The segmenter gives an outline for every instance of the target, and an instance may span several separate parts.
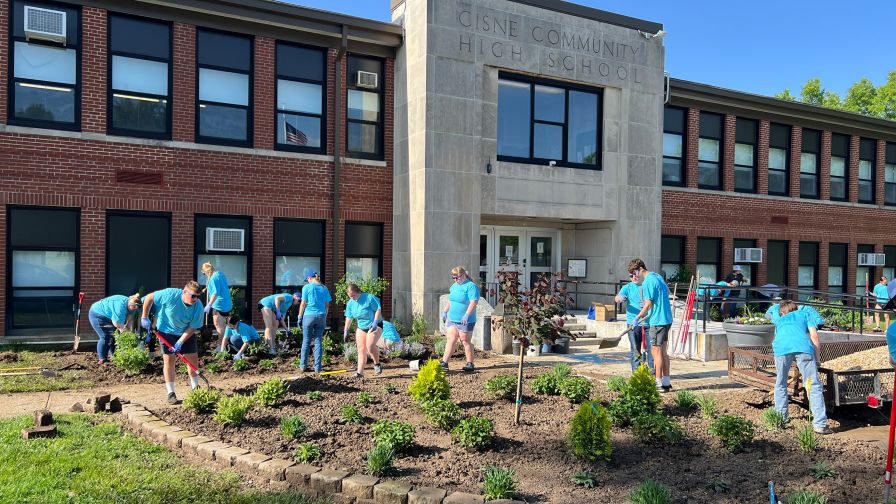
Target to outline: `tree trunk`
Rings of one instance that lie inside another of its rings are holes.
[[[515,425],[519,425],[521,411],[522,399],[523,368],[524,358],[528,346],[524,346],[520,345],[520,351],[517,381],[517,385],[514,421]]]

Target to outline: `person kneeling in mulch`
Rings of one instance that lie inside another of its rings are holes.
[[[773,320],[775,327],[775,335],[772,345],[774,351],[777,376],[774,392],[775,409],[788,419],[788,379],[792,363],[796,362],[805,387],[808,392],[814,431],[819,434],[828,434],[832,432],[827,426],[827,420],[822,384],[819,379],[817,368],[820,344],[817,332],[818,321],[809,310],[799,310],[797,304],[791,300],[783,300],[779,306],[779,316]]]
[[[232,315],[228,320],[226,329],[220,345],[219,352],[227,351],[228,347],[236,353],[233,358],[234,361],[241,360],[244,356],[245,352],[252,343],[260,341],[258,331],[252,326],[241,321],[239,315]]]

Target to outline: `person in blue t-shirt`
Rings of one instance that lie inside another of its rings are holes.
[[[358,321],[355,336],[358,354],[357,370],[355,376],[359,379],[363,378],[363,372],[369,354],[374,363],[374,372],[377,376],[383,371],[379,359],[379,351],[377,343],[383,332],[382,324],[383,320],[380,300],[372,294],[362,293],[360,288],[355,283],[349,283],[347,287],[347,293],[350,299],[346,305],[345,313],[344,340],[348,340],[349,331],[354,320]]]
[[[825,323],[824,319],[813,306],[806,305],[798,305],[797,310],[805,311],[810,323],[814,325],[817,328],[821,328]],[[773,324],[780,316],[779,310],[780,308],[780,298],[776,298],[776,304],[772,305],[765,313],[765,315]]]
[[[888,281],[887,277],[882,276],[879,283],[873,288],[872,292],[865,294],[868,295],[873,295],[875,299],[875,310],[883,310],[888,303],[890,299],[887,285]],[[889,312],[884,313],[885,321],[883,329],[880,326],[880,312],[876,311],[874,314],[875,326],[875,331],[888,330],[890,323]]]
[[[236,352],[233,359],[234,361],[241,360],[250,344],[260,340],[258,332],[253,326],[240,321],[239,315],[232,315],[229,319],[224,334],[219,351],[224,352],[229,348]]]
[[[626,322],[629,327],[628,336],[629,336],[631,365],[632,371],[635,371],[639,365],[646,364],[650,370],[651,374],[655,376],[654,360],[652,351],[646,351],[647,363],[641,363],[642,357],[641,349],[646,340],[648,329],[645,321],[641,321],[638,325],[635,325],[635,320],[642,307],[641,295],[642,287],[639,283],[641,279],[636,275],[630,275],[631,281],[622,287],[615,298],[616,303],[621,303],[626,302]]]
[[[451,269],[451,276],[454,282],[450,288],[447,308],[441,313],[441,320],[446,326],[446,336],[447,340],[444,354],[439,364],[445,369],[448,370],[448,362],[456,350],[458,341],[462,342],[466,361],[462,371],[470,372],[474,371],[474,351],[471,339],[476,322],[476,309],[480,296],[479,288],[469,276],[465,268],[458,266]]]
[[[98,336],[97,351],[100,365],[105,364],[114,352],[115,346],[114,334],[116,330],[123,332],[132,329],[136,311],[141,304],[140,296],[136,294],[129,297],[122,295],[113,295],[97,301],[90,306],[88,318]]]
[[[201,287],[196,281],[189,281],[183,289],[169,288],[153,292],[146,296],[142,311],[141,326],[149,331],[151,327],[149,314],[153,307],[157,307],[156,328],[163,352],[163,372],[170,405],[178,402],[175,392],[175,373],[177,360],[176,353],[180,353],[193,367],[188,369],[191,387],[195,390],[199,385],[199,378],[193,369],[198,368],[198,351],[197,338],[194,333],[202,327],[204,310],[200,298]],[[162,337],[167,343],[161,341]]]
[[[888,347],[890,358],[890,364],[896,368],[896,324],[887,327],[886,335],[886,339]]]
[[[329,304],[332,300],[329,290],[321,283],[318,272],[311,268],[304,268],[304,276],[307,282],[303,287],[301,293],[301,303],[299,308],[298,317],[302,324],[303,336],[300,358],[300,368],[303,372],[307,371],[307,359],[312,339],[314,342],[314,371],[320,373],[322,369],[322,339],[326,326]]]
[[[817,332],[816,320],[809,310],[799,310],[797,304],[790,300],[785,300],[780,303],[778,316],[775,320],[775,335],[772,345],[776,362],[775,409],[786,418],[788,417],[788,378],[793,363],[795,362],[803,379],[803,384],[808,392],[814,431],[819,434],[828,434],[832,431],[828,428],[823,391],[823,385],[819,379],[817,368],[820,344]]]
[[[660,275],[647,269],[644,262],[640,259],[634,259],[629,262],[628,271],[630,275],[635,275],[639,280],[643,288],[642,307],[634,321],[638,323],[645,321],[649,327],[649,334],[655,367],[655,374],[658,388],[665,392],[670,392],[672,388],[670,374],[670,361],[667,348],[671,334],[672,316],[668,287]]]
[[[202,265],[201,272],[207,276],[207,304],[203,310],[207,314],[212,311],[213,319],[213,323],[220,338],[224,336],[227,320],[233,307],[232,300],[227,279],[225,275],[222,271],[217,271],[211,263],[207,262]]]
[[[278,327],[282,327],[286,330],[288,330],[285,320],[292,305],[298,303],[300,299],[300,292],[295,292],[292,294],[287,293],[273,294],[265,297],[260,300],[257,306],[262,316],[265,326],[265,340],[268,345],[272,355],[277,354],[277,331]]]

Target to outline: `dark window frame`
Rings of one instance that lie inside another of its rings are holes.
[[[671,106],[664,107],[664,115],[666,109],[673,109],[681,111],[683,116],[682,127],[682,131],[668,130],[664,120],[663,135],[668,134],[673,134],[681,136],[682,152],[682,157],[667,156],[663,153],[663,162],[667,159],[679,161],[681,173],[681,182],[677,182],[667,181],[664,177],[661,185],[677,187],[684,187],[687,183],[687,139],[688,111],[686,108]]]
[[[877,141],[873,139],[861,137],[859,141],[858,158],[860,166],[862,161],[870,161],[871,165],[871,170],[870,179],[861,178],[861,168],[857,174],[858,194],[857,202],[864,204],[875,204],[876,200],[876,189],[877,161],[876,157]],[[860,190],[863,182],[870,182],[871,191],[871,195],[870,199],[862,199]],[[869,143],[872,145],[872,154],[870,158],[862,157],[863,146]]]
[[[349,254],[343,246],[343,272],[347,275],[347,259],[352,258],[378,258],[378,277],[384,277],[384,260],[385,248],[384,244],[385,238],[385,223],[373,221],[344,221],[344,236],[345,241],[343,245],[348,242],[348,226],[352,225],[379,226],[380,236],[380,256],[364,254]]]
[[[24,37],[16,37],[14,28],[16,20],[15,0],[9,0],[8,7],[8,20],[7,115],[7,124],[12,125],[69,131],[80,131],[82,120],[81,100],[82,86],[83,8],[79,5],[62,3],[51,0],[38,0],[34,2],[24,2],[40,7],[71,9],[77,11],[78,17],[77,23],[78,31],[75,44],[67,43],[63,45],[40,41],[26,41]],[[73,86],[56,82],[15,77],[15,42],[22,42],[56,48],[62,47],[76,50],[75,82]],[[65,88],[72,87],[74,95],[74,121],[70,123],[57,121],[17,118],[15,112],[15,88],[17,82]]]
[[[556,167],[575,168],[602,171],[602,157],[604,146],[601,141],[604,115],[604,94],[602,88],[594,88],[560,81],[528,76],[499,70],[498,80],[509,80],[529,84],[530,88],[529,98],[530,102],[529,135],[529,157],[524,157],[497,155],[496,160],[506,162],[549,166],[552,161]],[[597,146],[595,164],[579,163],[568,161],[569,101],[570,90],[597,95],[597,119],[595,145]],[[535,120],[535,85],[540,85],[564,89],[564,120],[562,124],[544,120]],[[561,126],[563,132],[561,141],[562,145],[563,159],[553,159],[535,158],[534,153],[534,131],[536,122],[556,126]]]
[[[774,169],[771,167],[770,162],[767,162],[767,170],[770,172],[774,171],[784,174],[784,192],[774,191],[773,192],[769,184],[768,195],[789,196],[790,186],[791,157],[793,126],[776,123],[771,123],[769,128],[770,134],[769,150],[774,149],[785,150],[785,158],[784,170]],[[773,138],[772,131],[777,126],[787,128],[787,146],[783,147],[772,142]],[[767,161],[770,161],[770,156]]]
[[[798,242],[797,288],[802,289],[806,287],[810,287],[812,291],[817,291],[819,283],[818,274],[819,276],[820,251],[821,246],[820,242],[805,241]],[[813,266],[813,284],[809,286],[803,285],[799,283],[799,268],[807,266]],[[802,251],[803,245],[810,246],[814,246],[815,252],[814,262],[810,263],[803,262]]]
[[[722,261],[723,257],[722,250],[723,241],[722,237],[704,236],[698,236],[696,239],[696,259],[695,266],[699,267],[700,264],[714,264],[712,263],[700,260],[700,244],[701,240],[713,240],[716,244],[716,252],[715,250],[716,259],[715,263],[716,269],[716,278],[712,281],[716,282],[719,281],[722,274]]]
[[[273,219],[273,229],[276,230],[276,224],[279,221],[292,221],[318,223],[321,224],[321,238],[322,250],[319,256],[313,255],[304,255],[304,257],[320,257],[320,271],[318,271],[322,283],[326,283],[326,243],[327,221],[319,219],[306,219],[283,217],[278,217]],[[276,235],[276,231],[271,234],[274,241],[272,248],[273,270],[273,279],[272,292],[277,292],[286,289],[290,292],[301,289],[301,285],[280,286],[277,282],[278,268],[277,257],[288,254],[278,254]]]
[[[663,264],[675,264],[678,270],[679,269],[686,265],[686,260],[685,255],[687,236],[683,235],[661,235],[661,251],[660,260],[661,270]],[[663,249],[662,245],[665,239],[671,239],[680,241],[677,253],[679,257],[679,261],[665,261],[666,257],[663,256]]]
[[[737,117],[735,123],[735,154],[733,162],[734,170],[734,191],[741,193],[754,194],[758,192],[758,150],[759,124],[758,120],[745,117]],[[738,144],[751,146],[753,151],[753,165],[748,165],[737,164],[737,160],[736,150]],[[739,188],[737,185],[737,168],[746,168],[751,171],[752,189]],[[748,122],[752,123],[753,133],[753,142],[739,141],[737,137],[741,124]]]
[[[801,134],[801,154],[806,153],[815,155],[815,171],[813,175],[802,171],[802,156],[800,166],[800,193],[799,197],[802,199],[820,199],[820,178],[821,142],[822,132],[818,130],[803,128]],[[809,177],[814,176],[814,193],[810,194],[804,192],[803,177]],[[806,137],[807,133],[811,135],[817,135],[817,150],[807,150],[807,146]]]
[[[896,200],[889,200],[887,197],[887,188],[890,188],[894,191],[896,191],[896,182],[887,182],[886,177],[887,165],[896,165],[896,143],[892,142],[885,142],[884,179],[884,204],[887,206],[896,206]]]
[[[199,281],[202,275],[198,261],[198,255],[205,254],[239,256],[246,256],[247,262],[247,269],[246,286],[240,288],[244,289],[245,312],[240,314],[245,322],[251,323],[254,311],[252,308],[254,301],[250,296],[252,295],[253,263],[254,244],[253,239],[254,217],[249,215],[195,213],[193,217],[193,235],[196,235],[199,219],[206,218],[242,219],[248,221],[248,225],[245,229],[245,242],[244,252],[228,252],[224,251],[204,252],[205,248],[200,248],[200,243],[194,239],[193,265],[196,280]],[[235,287],[230,281],[229,277],[229,287]],[[205,304],[205,296],[201,299]],[[234,306],[234,311],[238,308]]]
[[[697,159],[698,189],[722,190],[724,186],[725,176],[724,172],[725,150],[725,118],[724,114],[701,110],[699,122],[702,123],[704,115],[709,116],[716,116],[719,118],[720,130],[717,137],[703,135],[698,126],[698,154]],[[719,144],[718,161],[716,162],[701,160],[699,157],[699,143],[700,139],[717,140]],[[718,172],[718,185],[706,185],[700,183],[700,179],[701,163],[715,164]]]
[[[106,243],[108,244],[112,239],[109,222],[109,218],[113,216],[136,217],[153,217],[166,219],[168,224],[168,237],[169,243],[167,260],[168,264],[167,278],[165,283],[166,287],[171,285],[172,253],[173,244],[172,215],[170,212],[135,211],[129,210],[107,209],[105,222],[106,226]],[[107,244],[105,248],[105,288],[106,296],[117,294],[122,294],[129,295],[135,293],[122,293],[110,292],[110,281],[109,268],[111,256],[111,251]],[[148,294],[148,291],[142,294]]]
[[[212,28],[196,26],[195,60],[195,96],[194,131],[196,143],[251,148],[254,143],[254,82],[255,36]],[[199,36],[200,32],[207,32],[248,39],[249,43],[249,54],[248,71],[213,65],[200,64],[200,51]],[[200,72],[201,68],[225,72],[242,74],[248,76],[248,105],[246,106],[200,100]],[[242,110],[246,110],[246,141],[204,136],[200,134],[201,110],[203,104]]]
[[[346,57],[346,68],[348,68],[348,58],[356,58],[376,61],[380,63],[381,73],[377,78],[382,80],[380,89],[374,90],[356,87],[348,75],[343,98],[345,105],[342,110],[344,122],[344,140],[345,152],[355,158],[371,160],[385,160],[385,118],[386,114],[385,105],[386,83],[386,62],[384,58],[369,55],[354,53],[349,53]],[[374,121],[348,118],[348,95],[350,90],[355,90],[377,94],[379,99],[379,121]],[[377,144],[376,153],[361,152],[349,150],[348,129],[350,123],[375,125],[378,131],[376,140]]]
[[[173,22],[116,12],[109,12],[107,18],[107,94],[106,98],[107,108],[107,134],[122,136],[168,140],[172,139],[173,97],[173,49],[174,45]],[[162,96],[130,91],[122,91],[130,95],[145,98],[163,98],[167,100],[166,113],[166,132],[162,133],[148,132],[123,128],[114,128],[113,123],[113,97],[116,92],[113,88],[113,56],[121,56],[136,59],[166,63],[168,67],[168,96]],[[150,56],[133,54],[123,51],[113,50],[112,35],[112,21],[114,17],[129,18],[136,21],[146,22],[165,25],[168,29],[169,35],[169,54],[167,60]]]
[[[856,265],[856,272],[858,272],[858,268],[866,268],[868,272],[868,281],[864,284],[858,283],[855,286],[857,292],[860,287],[863,288],[867,285],[868,290],[872,290],[876,282],[873,280],[877,277],[878,271],[878,267],[874,266],[860,266]],[[864,253],[866,254],[875,253],[875,248],[874,244],[866,244],[858,243],[856,246],[856,259],[858,255]]]
[[[327,108],[328,82],[327,78],[328,58],[328,49],[316,46],[285,41],[277,40],[275,44],[275,77],[274,100],[275,108],[274,113],[275,129],[273,138],[275,150],[320,154],[326,154],[328,135],[327,119],[328,121]],[[279,80],[321,85],[321,115],[304,112],[286,111],[282,113],[306,117],[320,118],[320,147],[299,146],[278,142],[278,115],[282,112],[276,107],[279,100]],[[281,46],[287,46],[320,51],[322,55],[322,80],[318,81],[287,76],[283,76],[279,73],[278,56]]]
[[[832,267],[838,267],[842,268],[841,283],[840,285],[834,285],[841,290],[835,294],[840,295],[847,293],[846,289],[847,281],[849,277],[848,265],[849,245],[848,243],[838,243],[830,242],[828,253],[829,260],[828,269]],[[833,262],[829,259],[835,256],[833,252],[835,247],[842,248],[842,261],[837,262]],[[831,286],[828,279],[828,291],[831,292],[830,290]]]
[[[836,133],[832,133],[831,146],[831,158],[837,157],[844,159],[844,174],[842,177],[833,175],[831,170],[829,169],[831,179],[841,179],[844,187],[844,197],[834,196],[832,191],[829,190],[831,201],[849,201],[849,195],[850,164],[851,148],[850,138],[848,135]],[[843,138],[845,141],[846,150],[843,156],[837,155],[834,154],[834,150],[835,138]]]
[[[767,252],[765,260],[766,266],[766,274],[768,283],[772,283],[772,279],[768,278],[768,276],[771,271],[771,266],[770,262],[771,258],[771,244],[783,244],[784,256],[784,260],[783,269],[785,276],[781,284],[775,284],[781,287],[786,287],[789,281],[789,277],[787,273],[790,269],[790,240],[768,240],[766,245],[767,249]]]

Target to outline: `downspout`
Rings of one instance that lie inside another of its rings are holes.
[[[347,48],[347,26],[342,24],[342,34],[341,43],[336,56],[335,65],[334,135],[334,154],[333,215],[333,267],[334,277],[331,281],[334,286],[338,278],[339,262],[340,254],[339,250],[340,236],[340,187],[342,156],[341,148],[342,144],[342,119],[343,115],[342,98],[342,64]]]

